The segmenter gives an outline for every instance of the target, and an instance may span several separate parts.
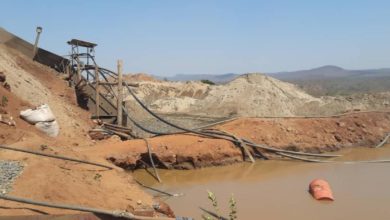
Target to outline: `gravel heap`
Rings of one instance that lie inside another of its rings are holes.
[[[0,194],[5,194],[9,193],[12,189],[12,184],[17,177],[19,176],[23,169],[23,165],[21,162],[17,161],[4,160],[0,160]]]
[[[219,85],[209,85],[199,82],[154,82],[146,81],[139,83],[139,87],[133,89],[139,98],[143,100],[151,109],[159,113],[168,114],[174,113],[199,115],[213,117],[229,117],[233,115],[246,116],[291,116],[296,115],[297,109],[306,104],[314,102],[318,105],[322,103],[321,99],[313,97],[306,93],[295,85],[278,80],[260,73],[252,73],[243,75],[228,83]],[[135,102],[131,96],[127,96],[125,100],[128,106]]]

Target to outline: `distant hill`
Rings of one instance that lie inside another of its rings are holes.
[[[328,65],[312,69],[288,72],[272,73],[267,75],[269,75],[276,78],[281,79],[307,80],[318,79],[341,78],[346,77],[373,77],[390,76],[390,68],[375,69],[359,70],[347,70],[337,66]]]
[[[358,70],[348,70],[337,66],[329,65],[306,70],[293,71],[289,72],[270,73],[266,74],[277,79],[295,84],[310,94],[315,96],[336,95],[349,95],[357,93],[370,93],[386,91],[390,91],[390,68]],[[242,74],[228,73],[220,75],[204,74],[193,74],[189,75],[183,74],[179,74],[172,77],[155,77],[161,79],[166,79],[172,81],[199,81],[205,79],[212,81],[218,84],[226,83],[240,76]]]
[[[366,93],[375,92],[390,91],[390,68],[359,70],[348,70],[340,67],[327,65],[322,67],[307,70],[303,70],[291,72],[284,72],[267,74],[273,77],[281,80],[296,84],[309,93],[315,96],[334,95],[348,95],[356,93]]]

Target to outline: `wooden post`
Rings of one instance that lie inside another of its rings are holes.
[[[117,64],[118,70],[118,87],[117,85],[118,91],[117,108],[118,112],[117,113],[117,124],[121,126],[122,126],[122,114],[123,96],[123,92],[122,85],[123,87],[122,80],[123,82],[122,75],[122,68],[123,64],[122,60],[118,60]]]
[[[40,35],[42,31],[42,27],[37,27],[36,29],[36,33],[37,33],[33,49],[33,53],[32,58],[34,59],[38,51],[38,44]]]
[[[96,81],[95,86],[96,94],[95,98],[96,106],[96,118],[99,119],[100,115],[100,97],[99,74],[99,69],[97,65],[95,64],[96,65],[95,68],[95,83]]]

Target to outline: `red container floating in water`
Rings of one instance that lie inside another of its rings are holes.
[[[334,201],[334,197],[333,196],[332,191],[328,182],[324,180],[320,179],[315,179],[310,183],[309,187],[309,191],[313,197],[317,200],[327,200]]]

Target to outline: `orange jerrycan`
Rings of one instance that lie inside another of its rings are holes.
[[[334,201],[334,197],[333,196],[332,191],[328,182],[324,180],[320,179],[315,179],[310,183],[309,187],[309,191],[313,197],[317,200],[327,200]]]

